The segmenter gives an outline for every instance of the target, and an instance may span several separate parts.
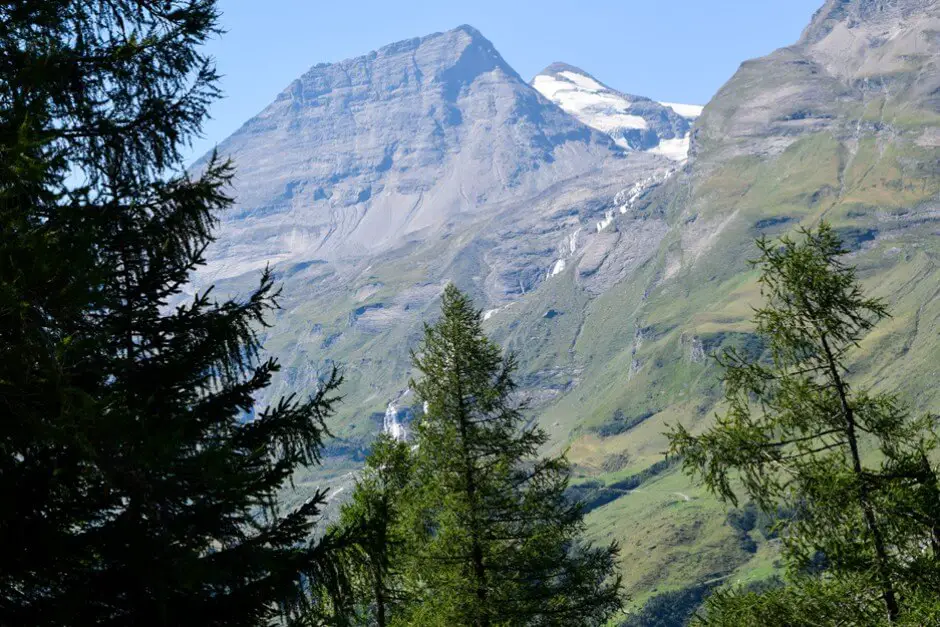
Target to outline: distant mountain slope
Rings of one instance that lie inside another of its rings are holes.
[[[231,291],[245,290],[265,263],[274,263],[284,285],[283,310],[265,345],[280,358],[286,369],[275,385],[275,393],[312,385],[318,370],[333,360],[348,366],[344,420],[335,431],[358,446],[366,445],[380,427],[389,402],[406,411],[410,350],[422,323],[434,314],[436,300],[447,281],[457,282],[496,312],[558,277],[584,249],[594,255],[590,270],[583,269],[585,283],[598,292],[627,272],[626,256],[635,264],[653,254],[666,228],[661,216],[654,216],[618,245],[600,227],[673,172],[676,165],[661,156],[622,150],[609,136],[581,123],[524,82],[475,28],[465,26],[446,32],[396,43],[359,58],[312,68],[218,147],[221,153],[236,159],[236,209],[224,217],[217,244],[209,251],[209,265],[196,284],[214,282]]]
[[[539,92],[585,124],[611,136],[617,144],[627,149],[648,151],[666,156],[677,161],[684,161],[688,151],[690,122],[701,113],[701,108],[691,105],[658,103],[644,97],[624,94],[605,85],[582,69],[563,63],[554,63],[532,79],[531,83]]]
[[[599,296],[583,304],[572,284],[565,324],[578,330],[569,358],[578,368],[578,383],[541,413],[541,419],[569,449],[584,477],[601,484],[591,522],[599,537],[623,542],[627,583],[643,599],[655,585],[660,591],[729,577],[734,581],[770,572],[775,546],[755,533],[747,543],[723,522],[726,511],[675,470],[666,469],[633,492],[620,489],[625,476],[644,471],[663,459],[665,426],[679,420],[695,428],[710,421],[721,392],[709,354],[731,345],[758,355],[763,345],[752,333],[750,317],[761,296],[748,260],[755,256],[754,238],[777,235],[824,218],[833,222],[851,251],[846,262],[857,265],[868,291],[887,300],[895,317],[881,324],[853,356],[852,382],[897,392],[918,411],[940,412],[940,272],[940,18],[940,2],[919,0],[832,0],[818,13],[798,43],[744,64],[708,105],[693,127],[690,160],[684,169],[644,197],[642,214],[662,213],[669,228],[653,258]],[[545,328],[535,354],[528,349],[534,334],[525,326],[498,326],[497,337],[522,354],[525,367],[542,368],[544,346],[565,345],[571,333],[558,322]],[[519,320],[532,321],[557,298],[544,293],[512,311]],[[610,229],[628,233],[638,212],[614,213]]]
[[[744,537],[725,523],[727,510],[662,459],[665,426],[678,420],[697,428],[708,423],[722,392],[709,354],[731,345],[758,355],[763,348],[748,319],[761,296],[748,260],[754,256],[754,240],[826,218],[837,225],[870,292],[887,299],[895,315],[862,344],[851,369],[852,383],[896,390],[919,411],[940,412],[940,273],[940,9],[936,0],[828,0],[796,44],[744,64],[689,126],[697,111],[619,93],[572,66],[550,66],[535,89],[520,79],[477,32],[467,27],[390,46],[359,59],[314,68],[222,146],[239,163],[238,206],[226,219],[207,280],[222,277],[221,289],[241,291],[257,278],[249,269],[273,259],[284,285],[284,309],[264,340],[285,365],[276,392],[308,390],[326,363],[339,362],[347,369],[346,401],[335,425],[326,472],[299,479],[298,500],[315,484],[347,485],[372,437],[387,424],[404,425],[418,412],[408,391],[408,356],[448,280],[473,294],[485,314],[488,332],[520,357],[520,388],[557,447],[570,450],[580,491],[590,502],[590,530],[599,539],[621,541],[626,583],[638,603],[661,591],[763,576],[773,571],[776,543],[756,532]],[[657,142],[690,141],[689,160],[682,167],[652,152]]]

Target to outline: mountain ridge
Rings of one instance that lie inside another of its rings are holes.
[[[219,153],[237,157],[240,164],[237,174],[238,206],[233,218],[224,222],[221,253],[215,255],[214,277],[230,277],[262,265],[268,259],[283,261],[312,255],[327,259],[348,258],[390,250],[421,232],[442,233],[449,222],[545,186],[549,182],[612,166],[622,153],[610,138],[567,115],[530,88],[476,29],[461,27],[452,31],[403,41],[353,59],[311,68],[280,93],[272,103],[218,146]],[[412,206],[409,211],[396,211],[399,206]],[[241,227],[252,225],[254,233]]]

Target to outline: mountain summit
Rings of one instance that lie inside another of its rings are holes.
[[[288,86],[275,101],[218,146],[221,153],[237,157],[238,213],[226,223],[213,267],[217,276],[232,276],[274,260],[321,258],[338,259],[381,253],[420,236],[439,232],[454,220],[479,213],[623,157],[622,151],[607,135],[590,128],[544,100],[509,67],[490,42],[472,27],[462,26],[450,31],[402,41],[350,60],[315,66]]]
[[[659,155],[624,149],[608,133],[592,128],[545,98],[508,66],[490,42],[472,27],[462,26],[450,31],[398,42],[351,60],[314,66],[291,84],[267,107],[219,146],[220,153],[235,158],[236,207],[224,217],[218,239],[208,253],[209,267],[196,283],[217,283],[222,291],[243,291],[265,264],[273,263],[285,289],[275,333],[266,345],[285,365],[271,393],[286,392],[291,383],[312,380],[325,359],[349,366],[344,392],[351,414],[337,434],[369,442],[384,421],[389,405],[407,408],[408,350],[446,284],[452,281],[494,311],[510,307],[545,283],[565,284],[574,275],[582,289],[598,293],[652,256],[667,228],[662,215],[644,215],[641,198],[675,170],[675,164]],[[611,227],[615,214],[631,225],[621,234]],[[672,122],[687,129],[687,122],[656,104]],[[569,377],[567,363],[551,376],[562,381]]]

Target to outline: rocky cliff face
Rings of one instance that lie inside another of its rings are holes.
[[[607,136],[578,122],[545,100],[521,80],[480,33],[467,25],[448,32],[396,43],[365,56],[334,64],[316,66],[286,88],[273,103],[219,146],[221,153],[234,156],[238,164],[238,211],[227,219],[213,263],[216,277],[234,276],[271,260],[348,259],[380,254],[411,241],[442,233],[464,217],[477,218],[499,204],[538,193],[558,181],[587,173],[622,159],[622,152]]]
[[[844,138],[860,132],[879,132],[878,126],[885,127],[900,119],[900,111],[893,110],[893,103],[910,110],[937,111],[940,105],[940,73],[937,66],[940,49],[940,4],[933,0],[828,0],[815,16],[797,44],[743,64],[737,74],[724,86],[706,110],[695,143],[702,148],[717,147],[738,154],[778,154],[807,133],[829,130]],[[932,126],[926,125],[923,132],[932,133]]]

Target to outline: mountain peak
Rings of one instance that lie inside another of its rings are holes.
[[[471,25],[467,24],[463,24],[454,28],[451,32],[455,32],[459,31],[464,33],[474,38],[479,39],[486,39],[479,30]]]
[[[601,83],[594,76],[579,67],[563,62],[556,62],[558,61],[552,63],[541,71],[538,75],[556,76],[567,72],[568,73],[577,74],[591,79],[599,83]]]
[[[491,42],[478,30],[470,25],[464,24],[446,31],[433,33],[423,36],[406,39],[386,45],[368,54],[338,62],[341,66],[354,65],[364,60],[401,55],[422,54],[426,57],[429,51],[432,56],[436,54],[436,60],[442,65],[457,62],[464,51],[470,48],[476,49],[483,55],[491,58],[505,69],[510,69]],[[336,64],[317,64],[313,69],[328,67]],[[451,54],[439,54],[443,52]]]
[[[412,238],[442,231],[458,216],[475,215],[552,181],[601,168],[624,155],[609,137],[590,128],[543,100],[503,59],[493,45],[474,28],[464,24],[448,31],[396,42],[359,57],[313,67],[282,91],[275,101],[220,145],[220,153],[238,155],[240,166],[236,183],[243,222],[265,225],[229,238],[242,246],[219,256],[220,265],[233,275],[254,259],[356,258],[366,251],[388,251]]]

